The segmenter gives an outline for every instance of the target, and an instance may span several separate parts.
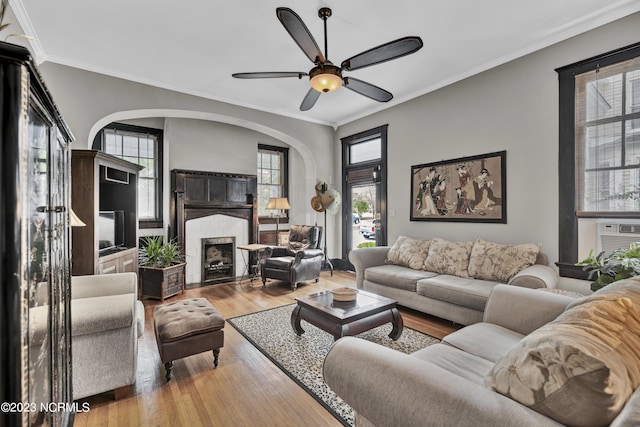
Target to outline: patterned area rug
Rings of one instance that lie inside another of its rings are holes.
[[[322,363],[333,341],[333,336],[302,320],[301,325],[305,333],[297,337],[290,323],[290,316],[296,304],[292,304],[251,314],[228,319],[226,320],[282,370],[302,387],[346,426],[354,425],[353,409],[328,388],[322,377]],[[401,337],[396,342],[387,337],[393,327],[390,323],[360,334],[356,336],[406,353],[411,353],[427,346],[440,342],[437,338],[422,333],[405,326]]]

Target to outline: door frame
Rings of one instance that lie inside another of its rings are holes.
[[[350,185],[371,183],[377,185],[376,194],[376,210],[378,217],[373,219],[376,225],[376,246],[383,246],[387,244],[387,131],[388,125],[384,125],[349,136],[341,138],[342,148],[342,193],[344,197],[342,212],[342,256],[347,269],[354,269],[348,260],[348,255],[350,240],[350,235],[352,231],[352,200],[347,197]],[[350,146],[377,138],[381,139],[381,149],[380,158],[369,161],[354,164],[350,164]],[[348,182],[350,174],[354,176],[353,171],[365,171],[371,170],[370,180],[363,176],[353,182]]]

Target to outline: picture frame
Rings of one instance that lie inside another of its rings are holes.
[[[484,154],[411,166],[411,198],[410,221],[443,221],[458,222],[507,223],[506,194],[506,150]]]

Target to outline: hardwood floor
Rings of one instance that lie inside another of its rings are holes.
[[[219,367],[213,370],[213,354],[208,352],[182,359],[174,363],[174,378],[167,384],[164,369],[159,357],[154,335],[152,310],[160,301],[144,299],[146,321],[144,334],[140,339],[136,382],[127,398],[115,401],[111,392],[89,397],[80,401],[90,404],[90,411],[76,414],[75,426],[307,426],[341,426],[331,414],[263,355],[230,325],[225,326],[225,345],[221,350]],[[295,292],[291,292],[289,284],[270,280],[265,288],[260,281],[224,284],[188,290],[182,295],[174,297],[165,302],[188,298],[205,297],[227,318],[233,317],[295,302],[295,298],[324,290],[354,284],[355,278],[351,272],[336,271],[333,276],[324,271],[319,282],[300,285]],[[440,338],[459,328],[451,322],[406,309],[401,309],[404,325]]]

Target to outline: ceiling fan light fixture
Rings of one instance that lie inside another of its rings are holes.
[[[325,64],[313,68],[310,73],[310,84],[313,89],[321,93],[333,92],[341,86],[343,81],[340,68],[332,65],[333,64]]]
[[[309,76],[310,86],[299,107],[300,111],[307,111],[313,107],[321,94],[336,91],[340,86],[344,86],[351,91],[379,102],[388,102],[394,97],[391,93],[370,83],[354,78],[341,76],[343,71],[354,71],[405,56],[414,53],[423,47],[423,43],[420,37],[416,36],[404,37],[369,49],[344,60],[339,68],[328,60],[327,20],[332,14],[331,8],[321,7],[317,15],[322,19],[324,26],[324,54],[320,49],[306,25],[294,11],[286,7],[277,7],[276,15],[286,31],[310,61],[314,64],[314,68],[308,73],[304,72],[268,72],[234,73],[231,77],[246,79],[296,77],[300,79],[304,76]]]

